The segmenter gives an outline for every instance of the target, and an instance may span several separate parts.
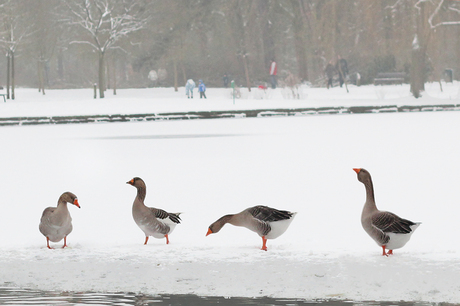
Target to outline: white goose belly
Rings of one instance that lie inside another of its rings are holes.
[[[411,232],[406,234],[388,233],[387,234],[390,238],[389,242],[386,244],[386,248],[392,250],[396,249],[401,248],[409,241],[411,236],[414,232],[416,228],[420,225],[420,223],[414,224],[416,225],[411,226]]]
[[[278,221],[269,222],[271,229],[271,230],[265,237],[268,239],[274,239],[278,237],[284,233],[286,231],[290,224],[293,220],[296,214],[297,213],[293,213],[292,217],[289,219]]]
[[[158,239],[164,238],[166,234],[171,234],[177,224],[173,222],[168,219],[168,221],[164,220],[163,221],[163,222],[158,220],[155,224],[149,223],[145,223],[147,224],[139,223],[138,225],[143,232],[144,232],[146,236],[151,236],[155,238],[160,238]],[[161,233],[164,231],[162,230],[164,225],[168,226],[170,230],[165,233]]]

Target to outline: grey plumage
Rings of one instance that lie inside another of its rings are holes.
[[[227,223],[237,226],[245,227],[261,236],[263,240],[262,250],[267,250],[266,245],[266,239],[275,239],[285,232],[296,214],[296,213],[283,210],[279,210],[265,206],[260,205],[258,206],[250,207],[237,214],[226,215],[220,218],[209,226],[207,235],[219,232],[223,226]]]
[[[180,213],[170,213],[161,209],[145,206],[144,202],[146,195],[146,184],[140,177],[136,177],[126,183],[134,186],[137,190],[137,194],[133,204],[132,210],[133,218],[136,223],[146,236],[145,244],[147,244],[149,236],[152,236],[156,238],[166,238],[166,243],[169,243],[168,235],[173,231],[176,225],[180,223]]]
[[[58,201],[57,207],[49,207],[45,209],[43,213],[40,221],[39,228],[40,232],[47,238],[47,247],[51,248],[49,245],[49,241],[58,242],[64,239],[64,247],[66,247],[66,238],[72,231],[72,219],[69,212],[67,207],[67,203],[70,203],[80,208],[76,195],[70,192],[64,192],[60,197]]]
[[[421,223],[404,219],[391,212],[383,211],[378,210],[376,206],[372,180],[370,174],[367,170],[354,168],[353,170],[357,173],[358,180],[364,184],[366,191],[366,200],[361,217],[361,222],[364,229],[377,244],[383,248],[383,255],[387,255],[385,249],[389,250],[388,254],[393,254],[393,249],[401,248],[406,244],[415,230]]]

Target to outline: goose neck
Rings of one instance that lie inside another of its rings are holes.
[[[142,202],[144,202],[146,195],[146,188],[144,187],[138,187],[137,190],[137,198]]]
[[[366,191],[366,200],[365,207],[372,210],[377,209],[375,202],[374,192],[373,185],[371,180],[364,182],[365,187]]]

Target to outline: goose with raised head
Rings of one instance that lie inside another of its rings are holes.
[[[46,237],[47,243],[47,248],[52,249],[49,244],[49,241],[58,242],[64,239],[64,244],[62,248],[67,247],[66,240],[67,235],[71,233],[73,228],[71,223],[72,219],[68,210],[67,203],[70,203],[80,208],[76,195],[70,192],[64,192],[60,197],[58,201],[57,207],[49,207],[44,210],[40,221],[39,228],[40,232]]]
[[[285,232],[296,215],[296,212],[291,212],[283,210],[279,210],[265,206],[260,205],[248,208],[239,213],[226,215],[222,217],[210,225],[206,236],[210,235],[210,234],[219,232],[224,225],[228,223],[237,226],[245,227],[252,231],[256,232],[262,238],[263,242],[261,249],[267,251],[267,247],[266,245],[267,239],[275,239]]]
[[[421,223],[419,222],[413,222],[402,218],[393,213],[385,211],[378,210],[375,202],[373,185],[370,173],[366,170],[362,168],[352,168],[357,174],[358,180],[364,184],[366,191],[366,202],[365,202],[361,217],[361,222],[364,229],[377,244],[382,247],[384,257],[385,256],[392,255],[394,249],[402,248],[409,240],[413,233]]]
[[[139,227],[145,234],[146,237],[144,245],[146,245],[150,236],[157,238],[166,238],[166,244],[169,244],[169,239],[168,235],[172,233],[176,225],[180,223],[181,219],[179,218],[180,213],[169,213],[161,209],[146,206],[144,202],[146,195],[146,184],[141,178],[136,177],[126,183],[133,186],[138,190],[132,208],[132,212],[134,220]]]

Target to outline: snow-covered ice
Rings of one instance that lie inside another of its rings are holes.
[[[20,126],[0,126],[0,163],[0,285],[47,290],[189,294],[223,296],[265,296],[314,299],[329,298],[360,300],[396,300],[460,303],[459,199],[457,183],[460,171],[460,111],[345,115],[331,115],[207,120]],[[418,100],[410,97],[407,86],[351,87],[349,95],[340,87],[332,90],[304,88],[304,100],[282,99],[282,89],[270,92],[270,100],[257,100],[250,97],[233,102],[225,89],[208,89],[207,101],[187,100],[183,91],[176,94],[172,89],[141,89],[119,90],[116,97],[107,94],[106,100],[93,100],[89,90],[48,91],[45,97],[30,89],[17,89],[17,100],[0,103],[0,116],[40,116],[85,114],[148,113],[172,111],[355,105],[460,104],[459,83],[445,85],[441,93],[438,84],[428,84],[425,96]],[[389,257],[381,257],[381,250],[361,228],[360,216],[366,192],[352,168],[364,167],[372,174],[378,207],[422,224],[405,247]],[[289,228],[280,238],[268,241],[268,252],[261,251],[261,238],[246,229],[227,225],[217,234],[205,237],[208,226],[224,214],[237,212],[258,204],[299,212]],[[147,185],[146,204],[182,214],[182,222],[170,237],[170,244],[152,237],[144,247],[144,235],[132,220],[131,209],[136,190],[125,183],[135,176],[142,177]],[[81,209],[69,206],[75,228],[68,238],[68,248],[47,249],[45,239],[37,229],[43,208],[54,205],[64,190],[78,195]]]

